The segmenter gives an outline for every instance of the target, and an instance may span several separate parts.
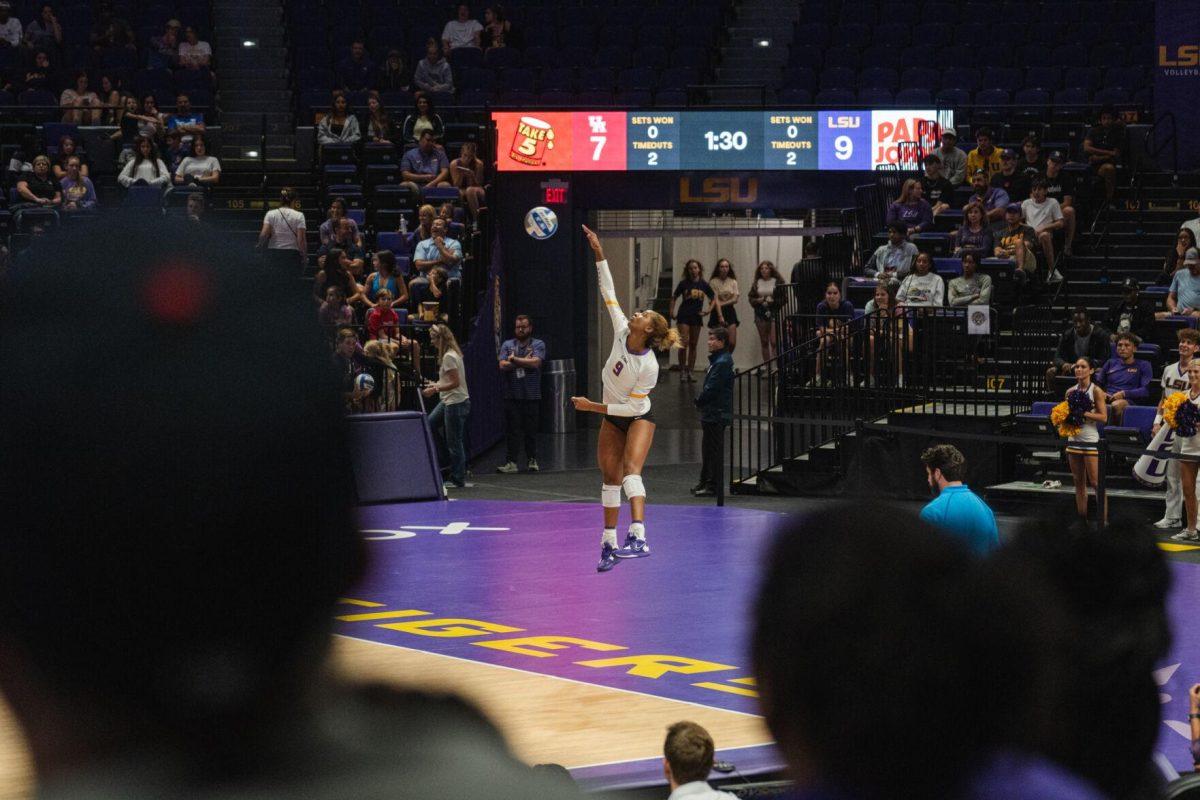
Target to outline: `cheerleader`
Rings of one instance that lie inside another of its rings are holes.
[[[679,336],[662,315],[652,311],[639,311],[627,319],[617,301],[612,277],[597,235],[584,225],[583,230],[595,257],[601,297],[610,315],[614,332],[613,347],[602,371],[603,403],[594,402],[585,397],[572,397],[575,409],[603,415],[599,431],[598,460],[603,482],[601,494],[604,522],[601,556],[596,571],[606,572],[612,569],[618,558],[648,557],[650,550],[645,538],[645,491],[641,471],[653,439],[655,428],[649,395],[657,383],[659,365],[652,348],[662,351],[679,344]],[[632,520],[623,546],[618,549],[616,535],[622,488],[630,504]]]
[[[1097,423],[1106,421],[1107,415],[1103,390],[1092,382],[1094,367],[1089,359],[1081,357],[1074,364],[1073,369],[1077,384],[1065,393],[1068,400],[1073,392],[1083,392],[1091,398],[1093,405],[1092,409],[1084,413],[1082,422],[1077,432],[1068,437],[1067,458],[1073,478],[1077,513],[1086,520],[1088,513],[1088,486],[1096,487],[1098,482],[1099,453],[1098,449],[1099,435]],[[1102,522],[1107,519],[1107,507],[1099,509]]]
[[[1181,443],[1180,454],[1193,457],[1179,460],[1180,480],[1182,485],[1186,522],[1186,528],[1172,538],[1182,541],[1195,542],[1200,541],[1200,536],[1197,532],[1197,503],[1196,484],[1197,476],[1200,468],[1200,449],[1200,432],[1190,436],[1180,437]],[[1200,408],[1200,361],[1194,358],[1190,361],[1187,371],[1189,385],[1185,402]]]

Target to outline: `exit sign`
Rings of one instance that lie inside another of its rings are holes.
[[[558,179],[553,179],[539,184],[543,190],[543,203],[547,205],[562,205],[568,202],[569,183]]]

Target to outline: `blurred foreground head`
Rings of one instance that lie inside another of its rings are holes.
[[[352,487],[336,385],[327,371],[329,357],[305,305],[283,286],[259,292],[264,277],[245,248],[203,230],[142,215],[130,218],[111,217],[42,241],[10,278],[0,313],[0,601],[0,677],[0,685],[24,721],[37,712],[42,692],[103,719],[119,719],[148,740],[201,739],[249,719],[261,719],[290,704],[319,665],[333,602],[363,570],[363,554],[349,515]]]

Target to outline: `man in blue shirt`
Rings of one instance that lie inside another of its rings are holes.
[[[733,384],[734,378],[733,361],[728,345],[728,330],[723,327],[709,329],[708,344],[710,365],[706,373],[702,390],[694,401],[700,412],[702,428],[702,463],[700,480],[692,493],[698,497],[715,495],[722,479],[721,466],[725,429],[732,421]]]
[[[1135,358],[1136,348],[1142,342],[1135,334],[1124,332],[1117,336],[1116,346],[1117,356],[1107,360],[1094,377],[1096,383],[1104,389],[1109,407],[1112,424],[1121,424],[1124,410],[1130,405],[1147,401],[1149,397],[1149,385],[1152,379],[1152,368],[1149,362]]]
[[[942,529],[952,536],[959,539],[976,555],[984,556],[999,547],[998,530],[994,514],[986,504],[963,483],[966,467],[964,455],[955,447],[946,443],[929,448],[922,453],[921,460],[925,467],[930,488],[937,493],[936,498],[924,507],[920,515],[922,519]]]
[[[527,315],[521,314],[515,318],[515,338],[505,341],[501,346],[499,354],[499,367],[502,372],[506,429],[506,463],[497,468],[497,472],[508,474],[519,472],[516,461],[519,444],[523,438],[528,472],[539,472],[539,466],[536,457],[536,436],[539,424],[541,393],[541,369],[546,353],[544,341],[532,337],[532,322]]]
[[[451,187],[449,180],[449,163],[443,149],[437,146],[433,132],[428,130],[421,134],[416,148],[409,150],[403,155],[400,166],[402,182],[401,186],[405,188],[413,195],[414,205],[420,202],[422,189],[426,187]]]
[[[1176,270],[1173,277],[1166,303],[1169,313],[1184,316],[1200,316],[1200,251],[1191,247],[1184,256],[1183,267]]]
[[[445,269],[450,279],[460,279],[463,256],[463,249],[460,242],[446,235],[446,222],[439,217],[432,222],[430,238],[418,242],[414,252],[413,266],[419,271],[420,277],[427,278],[430,270],[438,266]]]

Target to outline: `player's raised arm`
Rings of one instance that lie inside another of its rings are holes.
[[[610,315],[615,331],[619,331],[627,327],[628,321],[620,307],[615,294],[615,286],[597,234],[584,225],[583,231],[595,256],[601,297]]]

